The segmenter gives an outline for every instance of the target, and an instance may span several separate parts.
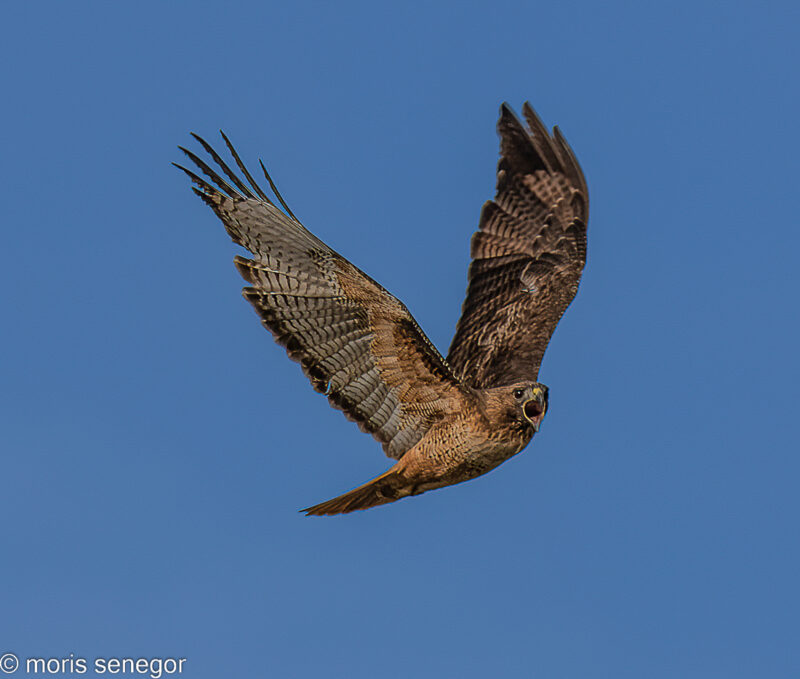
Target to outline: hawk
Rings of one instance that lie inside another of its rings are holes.
[[[260,166],[280,209],[257,184],[226,135],[220,132],[241,177],[201,137],[191,134],[215,164],[217,169],[187,148],[179,147],[206,178],[176,163],[191,178],[194,192],[216,213],[234,242],[249,251],[250,257],[237,255],[233,262],[248,285],[242,293],[292,360],[298,361],[314,389],[377,440],[395,464],[383,474],[356,489],[302,511],[309,515],[331,515],[369,508],[468,480],[486,473],[524,449],[538,431],[548,408],[548,387],[536,381],[543,355],[558,322],[576,294],[586,257],[589,190],[573,152],[556,126],[551,135],[527,101],[522,109],[526,125],[503,103],[498,123],[500,150],[495,197],[483,206],[477,232],[472,236],[468,286],[461,317],[446,359],[434,347],[402,302],[305,228],[284,201],[261,161]]]

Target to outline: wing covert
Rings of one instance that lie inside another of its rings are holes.
[[[586,257],[586,225],[588,218],[588,191],[580,166],[557,127],[550,135],[527,101],[522,109],[529,127],[524,126],[506,104],[502,105],[498,128],[501,157],[498,164],[496,196],[482,208],[478,231],[472,237],[467,294],[447,359],[454,372],[465,382],[478,389],[514,383],[519,380],[536,380],[544,352],[559,320],[576,294]]]

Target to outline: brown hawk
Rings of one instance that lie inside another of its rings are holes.
[[[484,205],[472,242],[467,294],[447,360],[441,356],[400,301],[303,227],[280,195],[261,162],[262,171],[283,211],[260,188],[223,132],[222,137],[245,183],[203,138],[192,134],[218,167],[217,171],[190,150],[179,147],[209,180],[178,164],[196,186],[192,189],[214,210],[234,242],[248,250],[252,257],[235,256],[235,265],[249,285],[243,292],[275,339],[301,367],[317,392],[381,443],[386,454],[398,462],[379,477],[345,494],[304,510],[309,515],[338,514],[371,507],[480,476],[521,451],[537,432],[548,407],[548,388],[536,381],[545,349],[561,316],[576,294],[586,257],[588,188],[575,156],[557,127],[550,134],[527,102],[522,108],[527,128],[504,103],[499,117],[500,155],[495,198]]]

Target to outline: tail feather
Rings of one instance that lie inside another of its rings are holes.
[[[392,502],[412,494],[412,490],[406,487],[400,475],[392,468],[382,475],[359,487],[342,495],[311,507],[300,510],[308,516],[317,516],[341,514],[364,509]]]

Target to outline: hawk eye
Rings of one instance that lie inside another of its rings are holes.
[[[524,390],[522,389],[515,389],[513,393],[514,397],[518,399],[522,398],[524,394]]]

